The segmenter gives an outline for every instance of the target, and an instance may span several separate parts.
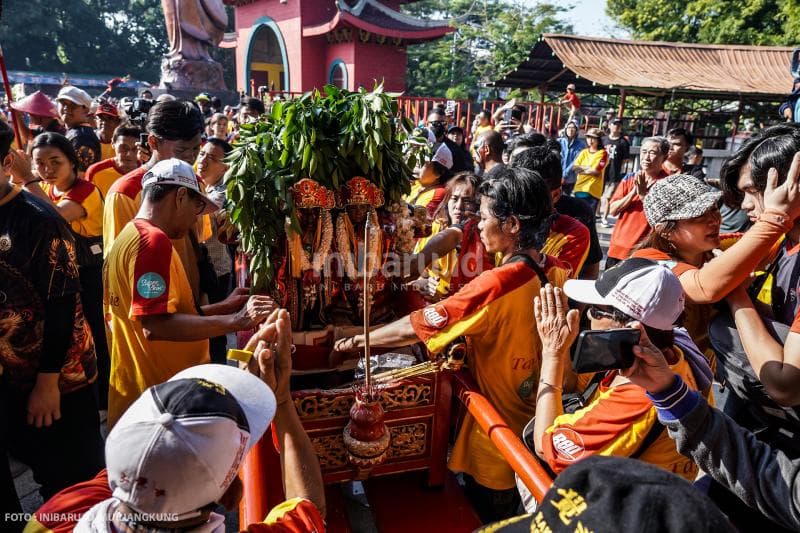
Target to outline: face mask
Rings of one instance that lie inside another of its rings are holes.
[[[433,133],[437,139],[441,138],[445,133],[445,128],[444,124],[436,122],[430,124],[429,128]]]

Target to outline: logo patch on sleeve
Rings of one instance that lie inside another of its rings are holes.
[[[581,435],[572,429],[565,427],[560,427],[555,429],[552,435],[552,442],[555,450],[558,455],[567,461],[572,462],[576,461],[582,458],[585,452],[584,442]]]
[[[446,326],[448,321],[448,315],[446,309],[440,305],[435,305],[424,308],[423,313],[423,317],[426,323],[431,327],[438,329],[440,329]]]
[[[141,275],[136,284],[136,290],[140,296],[146,299],[152,299],[157,298],[164,294],[166,290],[166,281],[157,273],[153,272],[149,272]]]

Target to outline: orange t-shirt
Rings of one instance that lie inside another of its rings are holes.
[[[553,223],[550,232],[541,252],[554,257],[567,264],[571,267],[570,278],[577,278],[588,255],[590,243],[590,233],[588,228],[577,220],[567,215],[559,214]]]
[[[147,170],[144,165],[117,179],[110,188],[106,196],[103,214],[103,230],[104,258],[108,255],[117,236],[126,225],[130,221],[135,217],[140,205],[140,199],[142,188],[142,179]]]
[[[104,198],[107,197],[110,188],[118,179],[124,175],[122,171],[116,166],[114,158],[103,160],[90,166],[85,173],[85,179],[94,184],[100,191]]]
[[[608,251],[608,257],[623,260],[628,258],[634,248],[650,233],[651,229],[644,213],[642,199],[636,194],[628,206],[619,216],[613,230]],[[611,199],[611,202],[617,201],[632,191],[636,185],[635,173],[630,173],[622,180]],[[656,180],[662,179],[668,175],[662,170]]]
[[[411,313],[410,318],[415,333],[431,352],[439,353],[460,335],[467,338],[469,367],[482,392],[503,417],[517,435],[534,414],[536,385],[524,398],[520,393],[530,381],[537,383],[541,361],[541,345],[533,313],[533,301],[541,286],[537,273],[522,262],[511,262],[484,272],[455,294],[437,303]],[[467,415],[460,429],[449,463],[449,469],[470,474],[482,485],[497,490],[515,487],[514,472],[472,415]],[[568,275],[568,267],[548,255],[543,269],[553,285],[562,286]]]
[[[57,205],[65,201],[72,201],[81,205],[85,211],[85,215],[70,222],[72,230],[85,237],[98,237],[102,234],[103,214],[104,204],[99,191],[94,185],[83,179],[77,178],[70,189],[60,194],[56,192],[55,187],[47,183],[42,183],[42,189],[47,193],[50,200]]]

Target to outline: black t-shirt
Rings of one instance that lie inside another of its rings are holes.
[[[100,142],[94,130],[87,125],[81,125],[67,130],[66,136],[71,142],[78,158],[79,164],[79,170],[84,171],[91,165],[101,160],[101,147]]]
[[[560,213],[574,218],[583,224],[589,229],[590,235],[590,245],[585,264],[590,265],[600,262],[603,258],[603,254],[596,228],[594,214],[585,202],[573,197],[562,195],[560,199],[555,203],[554,208]]]
[[[13,190],[0,200],[0,300],[0,365],[10,385],[25,389],[33,386],[43,353],[43,344],[46,302],[78,293],[81,288],[75,253],[75,242],[66,223],[50,205],[24,191]],[[71,344],[65,357],[59,384],[63,393],[87,385],[96,374],[96,360],[93,342],[79,302],[75,309]]]
[[[630,157],[630,145],[627,139],[623,135],[615,140],[608,136],[601,141],[608,155],[609,161],[607,166],[605,179],[608,181],[619,181],[622,177],[622,162]]]
[[[463,171],[474,171],[474,166],[468,159],[468,155],[456,143],[445,137],[443,141],[445,145],[449,148],[452,154],[453,162],[453,167],[451,168],[451,172],[456,173]]]

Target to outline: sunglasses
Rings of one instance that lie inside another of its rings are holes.
[[[606,306],[592,305],[588,307],[587,313],[591,319],[599,320],[604,318],[612,320],[619,321],[619,314],[612,307]]]

